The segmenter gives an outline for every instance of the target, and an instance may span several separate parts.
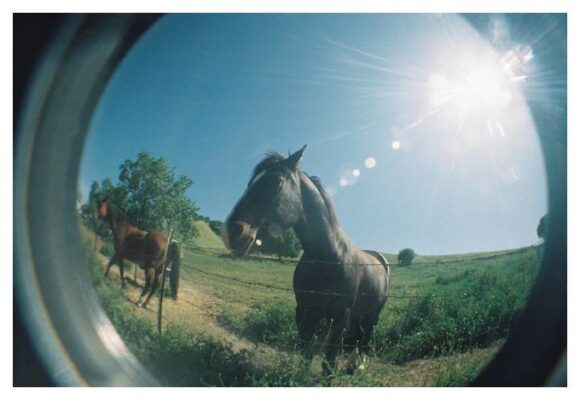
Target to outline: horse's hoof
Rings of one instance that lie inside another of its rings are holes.
[[[357,371],[362,372],[364,371],[365,367],[364,363],[361,363],[361,364],[347,367],[346,372],[349,375],[354,375]]]
[[[346,371],[347,373],[352,375],[353,374],[357,371],[364,371],[366,362],[368,361],[368,357],[364,353],[362,356],[357,352],[353,352],[350,356],[348,361],[348,365]]]
[[[323,361],[322,365],[322,369],[324,374],[327,378],[331,378],[333,374],[335,369],[335,365],[331,364],[326,361]]]

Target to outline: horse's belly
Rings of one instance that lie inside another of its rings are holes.
[[[380,312],[386,300],[388,292],[388,278],[386,272],[382,269],[373,271],[373,266],[368,266],[363,275],[359,286],[356,304],[352,310],[354,315],[359,316],[376,313]]]
[[[152,248],[151,243],[146,239],[144,240],[130,240],[126,241],[125,245],[124,258],[141,265],[148,263],[158,264],[163,256],[159,251],[155,251],[157,248]]]
[[[296,269],[294,275],[294,287],[295,297],[298,305],[310,308],[329,309],[338,309],[351,308],[356,300],[356,288],[348,278],[342,273],[337,273],[337,265],[331,264],[299,264]]]

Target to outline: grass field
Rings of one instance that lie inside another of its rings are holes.
[[[321,356],[308,363],[297,352],[297,336],[294,324],[294,298],[291,284],[295,261],[279,262],[275,260],[233,259],[212,237],[204,241],[216,245],[184,249],[179,298],[164,301],[164,334],[160,337],[154,328],[157,299],[153,299],[148,310],[139,309],[130,302],[137,299],[143,272],[137,272],[137,284],[120,291],[118,274],[105,281],[102,277],[102,266],[107,258],[90,250],[86,250],[95,275],[95,286],[106,310],[129,347],[164,384],[178,386],[461,386],[468,384],[497,351],[523,307],[536,272],[538,251],[535,247],[503,252],[433,257],[422,256],[417,265],[392,268],[390,296],[376,328],[374,346],[369,367],[352,375],[345,374],[341,361],[333,376],[327,379],[321,372]],[[387,255],[389,261],[394,262],[393,255]],[[134,276],[129,267],[127,276]],[[320,326],[321,335],[326,327]]]

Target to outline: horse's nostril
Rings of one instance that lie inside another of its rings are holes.
[[[252,243],[255,236],[255,231],[248,222],[240,221],[229,221],[222,233],[222,239],[228,248],[240,251],[245,251],[249,245],[251,247],[250,239]]]

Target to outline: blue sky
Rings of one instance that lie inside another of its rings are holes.
[[[165,16],[137,43],[112,77],[94,116],[84,154],[80,185],[84,198],[92,180],[117,179],[119,164],[143,151],[166,158],[177,174],[190,176],[194,182],[189,194],[206,216],[223,221],[243,191],[253,167],[269,149],[286,154],[308,144],[302,170],[319,177],[331,193],[343,228],[360,247],[395,252],[407,246],[422,254],[444,254],[512,248],[537,242],[536,226],[547,207],[546,181],[540,147],[522,92],[534,77],[535,48],[527,43],[509,44],[508,30],[493,32],[504,45],[495,50],[459,16],[410,14],[214,15],[177,14]]]

